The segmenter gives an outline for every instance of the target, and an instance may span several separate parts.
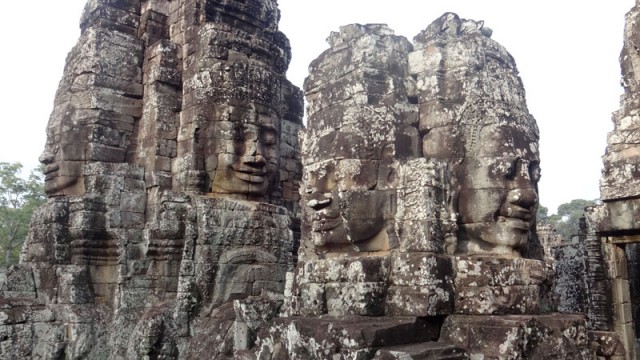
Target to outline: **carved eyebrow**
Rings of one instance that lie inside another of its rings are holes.
[[[272,131],[277,132],[277,128],[272,124],[259,124],[258,127],[259,129],[264,130],[268,130]]]

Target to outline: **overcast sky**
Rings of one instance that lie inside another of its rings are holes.
[[[431,0],[427,1],[405,0],[279,0],[282,16],[280,28],[289,37],[293,50],[293,58],[288,75],[293,84],[301,86],[310,62],[329,46],[324,42],[330,32],[350,23],[386,23],[398,34],[410,39],[443,13],[449,11],[456,12],[462,17],[485,21],[485,25],[493,29],[493,38],[505,46],[515,59],[526,89],[528,105],[540,128],[542,179],[540,183],[541,203],[554,211],[558,205],[576,198],[594,199],[599,197],[598,183],[606,144],[606,135],[612,128],[611,113],[618,109],[618,99],[621,94],[619,56],[623,39],[624,15],[634,5],[634,0],[597,1],[563,0]],[[53,105],[53,97],[62,73],[66,56],[79,36],[79,19],[85,0],[32,0],[28,1],[6,1],[3,12],[6,16],[0,24],[0,31],[3,35],[0,98],[0,107],[3,111],[0,129],[0,161],[19,161],[29,168],[36,167],[38,157],[44,146],[46,124]]]

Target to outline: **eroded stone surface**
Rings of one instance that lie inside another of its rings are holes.
[[[498,359],[542,359],[546,358],[569,359],[595,359],[594,352],[587,346],[588,338],[584,317],[577,315],[520,316],[511,316],[493,317],[456,315],[448,317],[443,326],[442,340],[458,345],[467,349],[471,358]]]
[[[69,55],[47,130],[47,145],[40,160],[46,165],[45,187],[50,201],[36,213],[22,253],[20,267],[5,272],[1,300],[10,305],[0,312],[6,316],[2,349],[2,358],[187,358],[201,354],[190,342],[199,342],[215,358],[226,358],[252,346],[258,328],[277,313],[283,301],[285,273],[293,268],[299,232],[298,187],[301,169],[297,131],[302,128],[302,94],[284,77],[291,55],[287,38],[278,30],[279,12],[276,1],[146,0],[117,1],[88,0],[81,19],[81,38]],[[201,336],[215,328],[219,336]]]
[[[509,52],[490,38],[492,32],[482,23],[446,12],[410,42],[382,24],[347,25],[328,37],[330,48],[312,63],[305,85],[308,125],[297,142],[302,127],[302,93],[284,78],[291,54],[287,38],[278,31],[279,13],[276,0],[212,0],[132,1],[89,0],[81,19],[82,37],[69,57],[48,128],[48,142],[42,160],[46,165],[46,190],[50,199],[36,214],[18,266],[0,273],[0,349],[4,358],[141,359],[469,359],[562,357],[592,359],[582,316],[538,315],[548,273],[534,230],[539,167],[537,127],[526,106],[523,87]],[[609,332],[590,333],[600,356],[619,356],[618,339]]]
[[[548,276],[546,267],[542,261],[527,259],[473,258],[459,257],[454,260],[455,275],[454,279],[455,293],[455,312],[459,314],[484,315],[527,314],[535,314],[540,313],[540,307],[542,291],[542,284]]]
[[[485,29],[482,22],[463,19],[452,13],[446,13],[414,38],[415,49],[409,56],[409,71],[416,80],[416,88],[419,110],[419,125],[424,156],[447,160],[450,167],[452,185],[451,206],[458,215],[459,226],[457,253],[469,255],[483,255],[542,257],[535,237],[535,216],[538,202],[537,183],[539,179],[538,128],[526,105],[524,89],[512,56],[498,43],[490,39],[491,31]]]
[[[622,70],[622,78],[621,83],[624,88],[624,94],[621,98],[620,108],[613,116],[614,129],[608,136],[608,144],[606,153],[603,157],[604,170],[600,185],[602,201],[611,201],[637,197],[639,185],[639,175],[637,167],[639,156],[638,130],[640,126],[640,118],[637,111],[640,107],[638,93],[638,86],[640,57],[637,52],[635,43],[639,30],[637,25],[640,12],[636,5],[626,16],[626,24],[624,38],[624,46],[620,55],[620,59]]]
[[[371,359],[380,347],[400,345],[437,339],[440,325],[437,320],[427,320],[414,318],[400,317],[391,318],[381,317],[348,317],[338,318],[308,318],[276,320],[274,326],[259,334],[259,348],[257,354],[258,358],[285,359],[289,358],[312,359]]]

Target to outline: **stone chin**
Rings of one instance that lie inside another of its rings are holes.
[[[345,222],[341,216],[333,218],[325,218],[317,219],[312,222],[312,238],[315,246],[325,246],[330,244],[355,245],[360,245],[378,236],[384,229],[384,221],[380,219],[352,220]]]
[[[61,177],[54,174],[49,174],[45,176],[44,186],[44,190],[47,196],[51,197],[55,196],[74,195],[78,195],[83,192],[79,188],[80,183],[78,177]]]
[[[468,255],[488,255],[512,257],[521,257],[519,249],[523,247],[528,243],[531,231],[531,227],[528,221],[514,218],[500,218],[498,221],[485,223],[461,224],[459,230],[459,238],[458,242],[457,253]]]
[[[84,192],[83,183],[80,176],[61,175],[61,163],[64,167],[65,161],[60,159],[56,160],[56,155],[59,151],[55,146],[47,145],[45,149],[38,159],[44,167],[43,171],[44,179],[44,191],[48,197],[71,195],[78,195]]]
[[[332,225],[333,227],[329,229],[326,225],[322,225],[314,223],[312,231],[312,240],[315,246],[319,247],[334,244],[340,244],[344,245],[349,243],[347,239],[347,233],[343,223],[339,222],[338,224]]]

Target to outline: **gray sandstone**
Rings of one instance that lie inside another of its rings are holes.
[[[631,359],[634,354],[631,293],[640,294],[635,268],[640,252],[632,245],[623,250],[614,243],[634,239],[636,229],[635,134],[637,118],[636,7],[629,14],[622,60],[625,91],[605,159],[601,207],[590,209],[579,240],[562,245],[553,229],[536,224],[540,167],[537,124],[527,108],[524,88],[511,54],[491,38],[492,30],[480,22],[446,12],[410,41],[383,24],[348,24],[328,36],[329,47],[312,64],[302,92],[285,78],[292,51],[286,36],[277,29],[280,16],[276,0],[88,0],[80,21],[81,37],[68,57],[47,129],[47,143],[40,160],[45,164],[45,190],[50,199],[34,215],[18,266],[0,270],[0,357],[4,359],[434,359]],[[305,96],[307,127],[302,123]]]

